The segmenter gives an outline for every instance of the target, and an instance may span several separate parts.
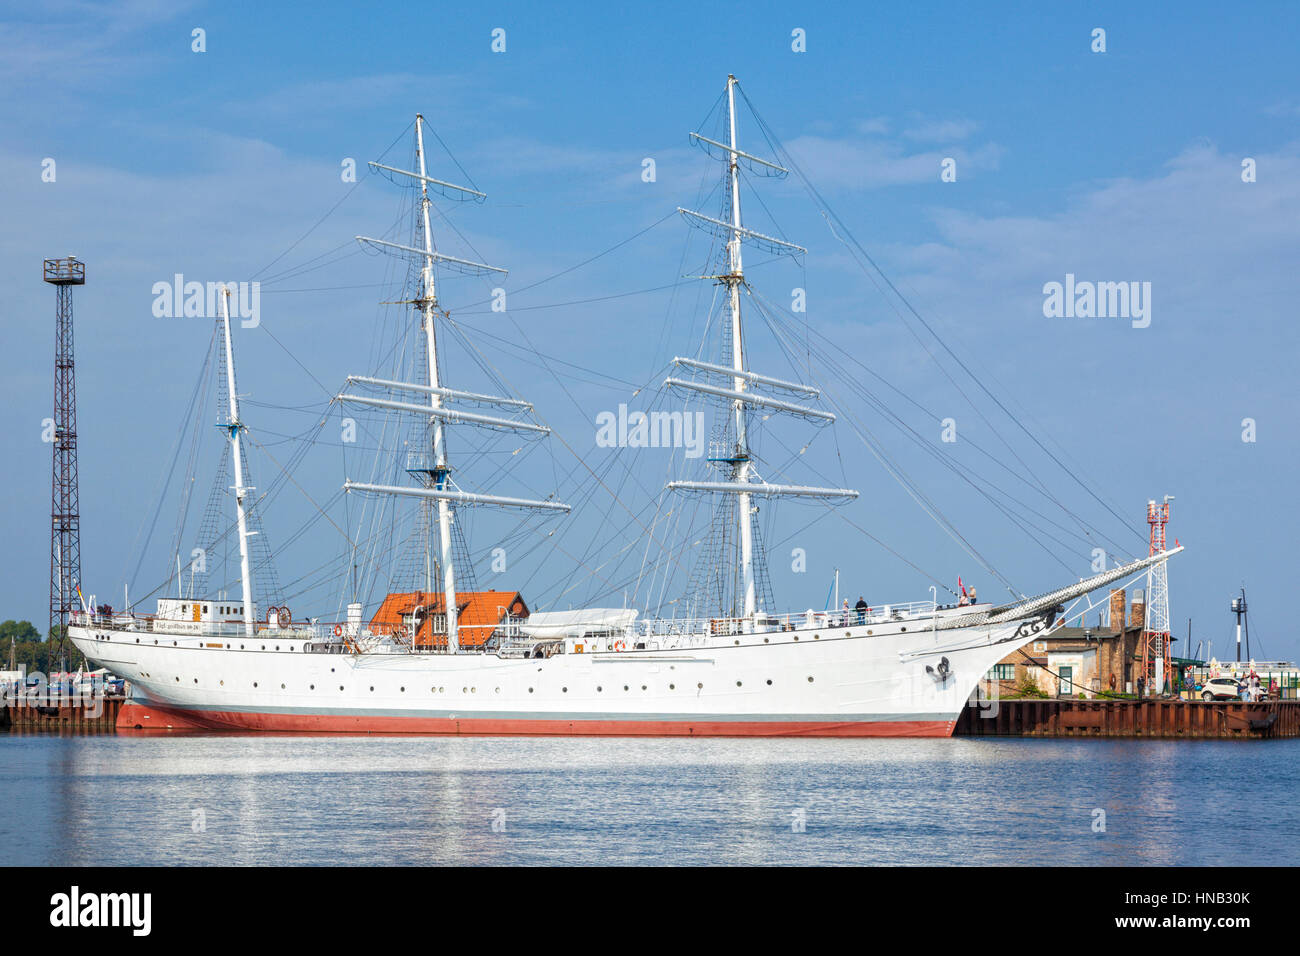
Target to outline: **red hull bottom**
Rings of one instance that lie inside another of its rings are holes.
[[[284,733],[461,736],[626,736],[735,737],[950,737],[956,721],[864,721],[842,722],[615,720],[384,717],[380,716],[325,714],[284,714],[179,710],[127,700],[120,709],[116,725],[117,731],[251,731]]]

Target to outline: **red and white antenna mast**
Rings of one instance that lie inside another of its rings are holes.
[[[1171,675],[1171,651],[1170,616],[1166,561],[1160,561],[1148,569],[1148,591],[1145,612],[1145,624],[1141,641],[1142,665],[1147,687],[1156,693],[1162,692]],[[1150,530],[1149,556],[1154,556],[1167,550],[1166,530],[1170,514],[1170,502],[1174,496],[1166,495],[1160,505],[1153,500],[1149,501],[1147,518]]]

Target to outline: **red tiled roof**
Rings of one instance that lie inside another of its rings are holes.
[[[388,593],[371,620],[371,630],[377,633],[390,633],[409,624],[410,616],[418,610],[417,621],[418,629],[414,637],[415,646],[446,646],[446,635],[441,626],[438,633],[432,632],[433,616],[445,614],[445,606],[442,592],[417,592]],[[458,592],[456,596],[459,613],[459,641],[462,646],[480,646],[488,640],[496,626],[509,614],[524,618],[530,612],[518,591],[489,591]]]

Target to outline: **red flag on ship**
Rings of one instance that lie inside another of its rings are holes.
[[[966,596],[967,594],[966,590],[963,584],[960,575],[958,581],[961,596]]]

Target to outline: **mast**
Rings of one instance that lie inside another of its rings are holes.
[[[420,226],[423,236],[423,248],[357,235],[357,242],[392,253],[417,258],[421,263],[419,296],[409,302],[418,308],[425,345],[428,371],[424,384],[356,375],[348,375],[347,384],[382,389],[392,393],[413,393],[419,398],[399,399],[349,392],[336,395],[336,401],[422,416],[431,426],[431,461],[408,458],[406,472],[422,475],[422,488],[346,481],[343,490],[418,498],[424,507],[437,507],[439,546],[448,653],[459,652],[457,582],[453,542],[454,507],[483,505],[568,513],[570,507],[557,501],[516,498],[461,490],[451,479],[447,442],[448,425],[454,424],[536,435],[548,435],[550,428],[509,415],[532,412],[532,405],[526,401],[445,387],[440,377],[436,323],[438,310],[435,264],[466,275],[507,274],[505,269],[441,253],[435,250],[432,232],[430,186],[444,196],[481,202],[487,198],[483,192],[429,177],[424,146],[422,113],[415,120],[417,169],[411,172],[375,162],[369,164],[373,169],[419,182]],[[491,415],[458,407],[460,403],[497,406],[508,414]],[[431,580],[429,545],[426,537],[426,584]]]
[[[665,385],[730,401],[735,432],[735,444],[725,462],[729,467],[728,481],[670,481],[669,490],[736,494],[742,599],[739,603],[743,618],[752,622],[757,611],[757,582],[753,527],[753,496],[782,496],[850,499],[858,497],[855,490],[774,484],[756,477],[749,433],[749,408],[760,407],[824,422],[835,421],[833,414],[757,391],[760,386],[804,396],[819,397],[818,389],[752,372],[747,368],[741,308],[741,288],[744,284],[742,242],[751,242],[770,252],[797,256],[807,252],[803,247],[745,228],[741,220],[739,166],[742,159],[749,168],[760,167],[764,175],[786,176],[787,169],[739,149],[735,93],[738,82],[732,73],[727,78],[728,137],[724,144],[692,132],[691,139],[705,148],[714,147],[724,153],[730,196],[729,220],[718,219],[678,207],[689,224],[727,240],[727,269],[724,275],[710,277],[727,285],[730,313],[731,367],[679,357],[673,363],[697,373],[727,375],[732,388],[725,388],[700,379],[667,378]]]
[[[423,115],[416,114],[417,153],[421,195],[421,215],[425,246],[420,299],[426,343],[430,407],[436,410],[442,408],[438,365],[436,332],[434,315],[437,303],[433,266],[434,262],[427,172],[423,138]],[[437,498],[436,503],[438,517],[440,562],[443,580],[443,593],[449,654],[458,652],[458,609],[451,532],[452,512],[447,498]],[[432,487],[441,491],[445,490],[449,471],[443,420],[435,411],[433,419],[433,449],[434,467],[431,474]]]
[[[254,632],[254,612],[252,597],[247,524],[244,500],[247,490],[243,484],[241,434],[243,426],[240,420],[236,390],[232,342],[228,306],[230,289],[222,288],[222,309],[230,422],[227,426],[231,446],[234,474],[237,521],[239,541],[241,581],[245,634],[251,637]]]
[[[731,191],[731,218],[732,234],[728,243],[729,270],[723,281],[728,285],[731,314],[733,367],[735,371],[734,388],[736,392],[744,392],[747,384],[740,303],[740,288],[743,278],[740,211],[736,116],[734,94],[736,78],[729,74],[727,83],[729,118],[729,172]],[[752,619],[756,610],[756,599],[753,560],[751,497],[746,491],[738,495],[737,513],[740,546],[743,595],[743,617]],[[736,445],[732,467],[734,481],[744,483],[749,481],[750,465],[747,431],[747,413],[744,398],[738,398],[733,401],[736,435]]]

